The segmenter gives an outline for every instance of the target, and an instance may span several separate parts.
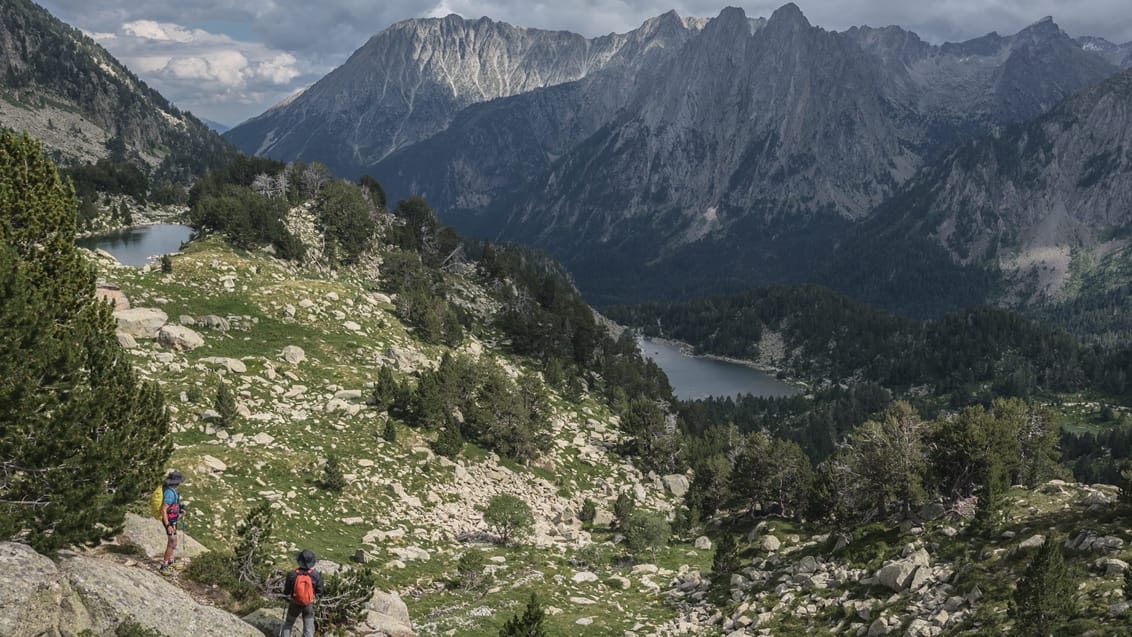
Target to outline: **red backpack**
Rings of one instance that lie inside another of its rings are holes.
[[[296,569],[296,576],[293,585],[293,590],[291,598],[292,602],[301,606],[306,606],[312,604],[314,600],[314,592],[313,583],[309,571],[305,571],[301,569]]]

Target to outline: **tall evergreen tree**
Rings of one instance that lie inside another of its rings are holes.
[[[126,507],[157,483],[169,454],[168,419],[157,385],[139,382],[127,356],[116,342],[111,307],[94,298],[94,272],[74,246],[76,200],[36,141],[0,132],[0,302],[0,538],[20,538],[44,552],[72,544],[92,543],[114,534],[122,526]]]
[[[1015,633],[1022,635],[1031,635],[1035,637],[1046,637],[1053,634],[1058,627],[1071,616],[1075,607],[1073,594],[1076,589],[1076,581],[1064,559],[1059,538],[1050,535],[1038,550],[1019,582],[1014,593],[1011,613],[1016,620]]]
[[[499,633],[500,637],[547,637],[547,633],[543,624],[545,617],[545,612],[542,608],[535,593],[532,592],[530,597],[522,614],[513,616],[504,626]]]

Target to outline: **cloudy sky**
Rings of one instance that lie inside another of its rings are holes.
[[[298,89],[309,85],[340,64],[371,36],[397,21],[414,17],[437,17],[454,13],[470,18],[485,16],[523,26],[570,30],[590,36],[631,30],[648,18],[672,9],[685,16],[715,16],[726,3],[706,0],[179,0],[37,0],[61,19],[87,32],[143,79],[182,108],[230,126],[256,114]],[[1132,41],[1132,15],[1127,0],[931,0],[927,3],[904,0],[796,0],[812,23],[836,31],[855,25],[902,25],[932,42],[963,40],[993,31],[1010,34],[1049,14],[1071,35],[1098,35],[1119,43]],[[732,2],[753,17],[768,16],[783,2]]]

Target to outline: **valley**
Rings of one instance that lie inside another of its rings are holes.
[[[256,18],[257,27],[169,14],[122,5],[104,30],[68,25],[29,0],[11,0],[0,11],[0,560],[12,585],[0,587],[0,636],[170,637],[278,635],[285,610],[307,605],[281,593],[301,549],[314,551],[324,586],[310,607],[319,633],[351,637],[660,637],[1132,635],[1132,250],[1129,246],[1132,45],[1068,31],[1051,17],[954,43],[898,26],[824,28],[791,2],[762,17],[732,6],[706,18],[663,12],[603,36],[524,26],[499,17],[409,17],[372,9],[377,31],[351,54],[335,58],[304,22],[299,36],[273,29],[326,16]],[[289,97],[230,129],[177,106],[188,95],[220,122],[272,94]],[[183,517],[163,530],[160,483],[177,470]],[[172,563],[163,557],[169,532],[181,540]],[[326,14],[341,22],[351,9],[332,1]],[[70,15],[111,19],[77,4]],[[177,90],[176,103],[146,81]]]

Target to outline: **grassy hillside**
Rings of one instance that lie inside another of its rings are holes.
[[[549,387],[553,442],[548,453],[527,468],[470,444],[455,462],[435,455],[427,445],[437,434],[398,420],[396,443],[380,437],[388,413],[363,404],[381,366],[391,366],[397,378],[414,382],[412,372],[435,365],[449,348],[421,343],[395,315],[393,302],[374,285],[381,267],[373,264],[329,274],[294,266],[265,254],[235,251],[217,238],[194,242],[172,260],[172,273],[99,264],[99,278],[121,287],[133,306],[164,310],[172,324],[215,314],[230,321],[227,332],[196,327],[206,343],[192,351],[176,352],[146,341],[131,352],[144,376],[161,382],[173,413],[176,449],[170,463],[188,476],[183,492],[189,504],[189,533],[216,550],[229,546],[239,521],[256,503],[270,499],[276,512],[277,562],[285,567],[295,549],[310,547],[323,559],[346,563],[361,549],[378,568],[381,586],[401,591],[422,634],[440,634],[454,628],[462,635],[492,635],[532,589],[550,610],[553,634],[606,635],[634,628],[647,635],[676,613],[659,600],[668,573],[703,567],[710,554],[679,543],[645,559],[661,565],[661,575],[634,575],[608,529],[583,530],[576,517],[586,497],[608,511],[621,490],[636,490],[643,507],[664,511],[673,508],[670,494],[612,451],[622,437],[607,407],[587,396],[571,402]],[[537,534],[529,545],[503,548],[492,543],[477,508],[496,492],[520,495],[535,511]],[[526,360],[501,353],[498,335],[489,329],[468,337],[459,352],[496,361],[510,374],[539,372]],[[477,591],[451,587],[458,557],[466,551],[483,551],[495,572],[493,585]],[[227,430],[202,420],[221,381],[235,389],[243,416]],[[340,457],[349,483],[340,496],[319,488],[316,483],[326,456]],[[491,312],[488,293],[462,280],[463,303]],[[301,346],[307,358],[295,366],[280,357],[287,346]],[[574,574],[589,569],[597,575],[597,582],[572,583]],[[214,357],[236,358],[246,370],[235,364],[208,361]],[[587,626],[574,623],[584,617],[599,618]]]

